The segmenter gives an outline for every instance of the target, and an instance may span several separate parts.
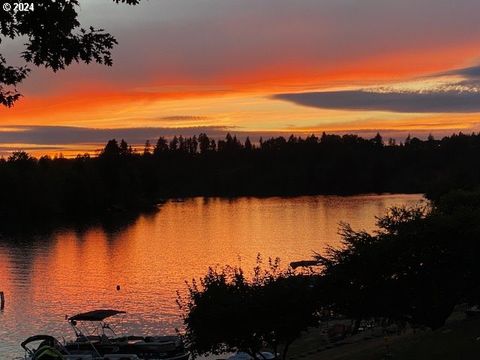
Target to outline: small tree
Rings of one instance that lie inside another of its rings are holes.
[[[152,153],[152,147],[149,140],[146,140],[143,152],[144,157],[145,156],[150,156]]]
[[[155,147],[154,150],[154,154],[157,155],[168,152],[169,149],[168,142],[163,136],[159,137]]]
[[[116,139],[112,139],[107,142],[107,143],[105,147],[100,154],[101,159],[102,158],[115,159],[119,158],[120,154],[120,148]]]
[[[282,348],[282,358],[285,358],[290,344],[308,327],[317,325],[318,318],[309,278],[295,273],[291,270],[280,270],[278,260],[269,261],[269,265],[265,270],[261,265],[261,261],[259,257],[252,279],[247,278],[241,268],[226,267],[219,270],[211,268],[199,283],[195,281],[188,285],[188,293],[184,298],[179,295],[178,303],[182,311],[186,330],[186,342],[193,355],[214,354],[237,351],[243,351],[256,358],[263,348],[269,348],[276,354]]]
[[[250,151],[253,149],[253,146],[248,136],[246,137],[248,138],[246,138],[244,146],[245,150]]]
[[[199,147],[201,155],[202,154],[206,154],[210,149],[211,151],[210,144],[210,140],[206,133],[201,133],[198,138]]]

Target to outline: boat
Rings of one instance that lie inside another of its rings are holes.
[[[239,351],[226,359],[228,360],[254,360],[254,358],[249,354],[245,352]],[[276,357],[274,353],[263,351],[258,353],[257,353],[255,357],[255,360],[273,360],[278,358],[278,353]]]
[[[139,359],[152,360],[185,360],[189,359],[189,354],[185,349],[181,337],[177,335],[167,336],[118,336],[106,320],[113,316],[126,313],[124,311],[105,309],[100,309],[75,315],[67,319],[75,334],[75,340],[62,343],[50,335],[38,335],[28,338],[21,344],[25,351],[25,359],[32,360],[62,359],[69,360],[135,360]],[[86,322],[90,325],[94,323],[93,330],[87,332]]]

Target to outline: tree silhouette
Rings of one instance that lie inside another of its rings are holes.
[[[247,277],[241,268],[209,269],[208,273],[198,283],[194,281],[188,288],[188,294],[184,297],[179,296],[178,303],[183,313],[186,330],[185,338],[193,355],[214,354],[236,351],[246,352],[253,358],[258,358],[260,351],[266,346],[276,355],[282,349],[282,358],[286,359],[289,345],[310,327],[317,326],[319,320],[311,278],[293,273],[291,270],[280,270],[278,260],[270,260],[267,268],[262,266],[260,257],[257,257],[257,265],[251,278]]]
[[[35,0],[33,10],[14,12],[14,8],[8,11],[1,9],[0,14],[0,44],[7,38],[13,39],[18,38],[26,38],[25,49],[20,55],[26,63],[36,66],[43,66],[54,71],[63,70],[73,62],[81,62],[88,63],[95,62],[109,66],[112,65],[111,49],[118,43],[113,36],[102,29],[97,29],[93,27],[82,27],[78,20],[79,0]],[[0,105],[11,107],[21,96],[16,86],[28,76],[30,69],[26,66],[8,66],[4,57],[0,53]],[[133,5],[139,4],[140,0],[113,0],[116,4],[121,3]],[[0,0],[0,7],[7,3],[13,3],[8,0]]]
[[[200,133],[198,137],[199,146],[200,154],[206,154],[210,149],[210,140],[206,133]]]
[[[152,154],[152,148],[149,140],[146,140],[144,148],[143,153],[144,156],[148,156]]]
[[[169,147],[170,151],[176,151],[179,147],[179,142],[180,144],[179,138],[176,137],[178,136],[174,136],[172,140],[169,144]]]
[[[113,140],[108,141],[103,151],[101,152],[100,157],[104,157],[107,158],[114,159],[118,158],[120,155],[120,148],[116,139],[111,139]]]
[[[470,192],[456,191],[443,196],[433,203],[433,207],[394,208],[378,221],[379,230],[373,234],[362,231],[354,231],[348,225],[344,225],[341,232],[343,243],[341,248],[328,248],[325,255],[318,254],[316,258],[323,267],[319,290],[323,304],[336,312],[357,320],[382,317],[395,321],[402,320],[436,329],[442,326],[451,314],[455,306],[462,302],[478,305],[480,303],[478,277],[480,268],[477,259],[480,248],[477,240],[480,234],[480,195],[478,191]]]
[[[247,136],[246,140],[245,141],[245,145],[244,143],[245,150],[250,151],[253,149],[253,146],[251,142],[249,137]]]

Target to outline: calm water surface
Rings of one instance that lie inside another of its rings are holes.
[[[112,227],[94,226],[82,230],[60,229],[49,235],[5,237],[0,236],[0,291],[5,291],[6,307],[0,314],[0,359],[9,359],[22,354],[19,343],[31,335],[42,333],[68,337],[72,335],[64,316],[97,308],[115,308],[127,311],[127,315],[121,317],[114,322],[116,327],[131,334],[149,332],[158,333],[171,332],[181,324],[176,303],[176,291],[185,289],[184,281],[200,277],[211,265],[240,265],[249,270],[254,264],[258,252],[264,257],[280,257],[284,265],[293,260],[309,259],[314,251],[320,251],[328,244],[338,244],[337,230],[340,221],[347,221],[356,229],[374,230],[375,218],[391,206],[412,205],[422,200],[420,195],[353,196],[352,197],[318,196],[287,198],[190,199],[183,202],[168,202],[155,214],[144,215],[129,223]],[[117,283],[122,289],[116,290]]]

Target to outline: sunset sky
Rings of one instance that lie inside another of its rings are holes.
[[[113,4],[111,0],[83,0],[80,15],[81,25],[103,27],[120,41],[113,54],[115,64],[110,68],[99,65],[75,65],[60,73],[36,68],[20,87],[25,97],[11,109],[0,108],[0,155],[15,149],[23,149],[36,154],[74,153],[96,150],[111,137],[124,138],[133,144],[141,144],[160,135],[191,135],[205,132],[213,136],[223,136],[227,131],[256,139],[261,136],[296,133],[302,135],[322,132],[355,133],[370,136],[379,130],[385,137],[405,138],[408,134],[423,136],[479,131],[480,105],[480,0],[149,0],[135,7]],[[11,63],[22,64],[18,54],[22,51],[21,42],[3,42],[0,51]]]

